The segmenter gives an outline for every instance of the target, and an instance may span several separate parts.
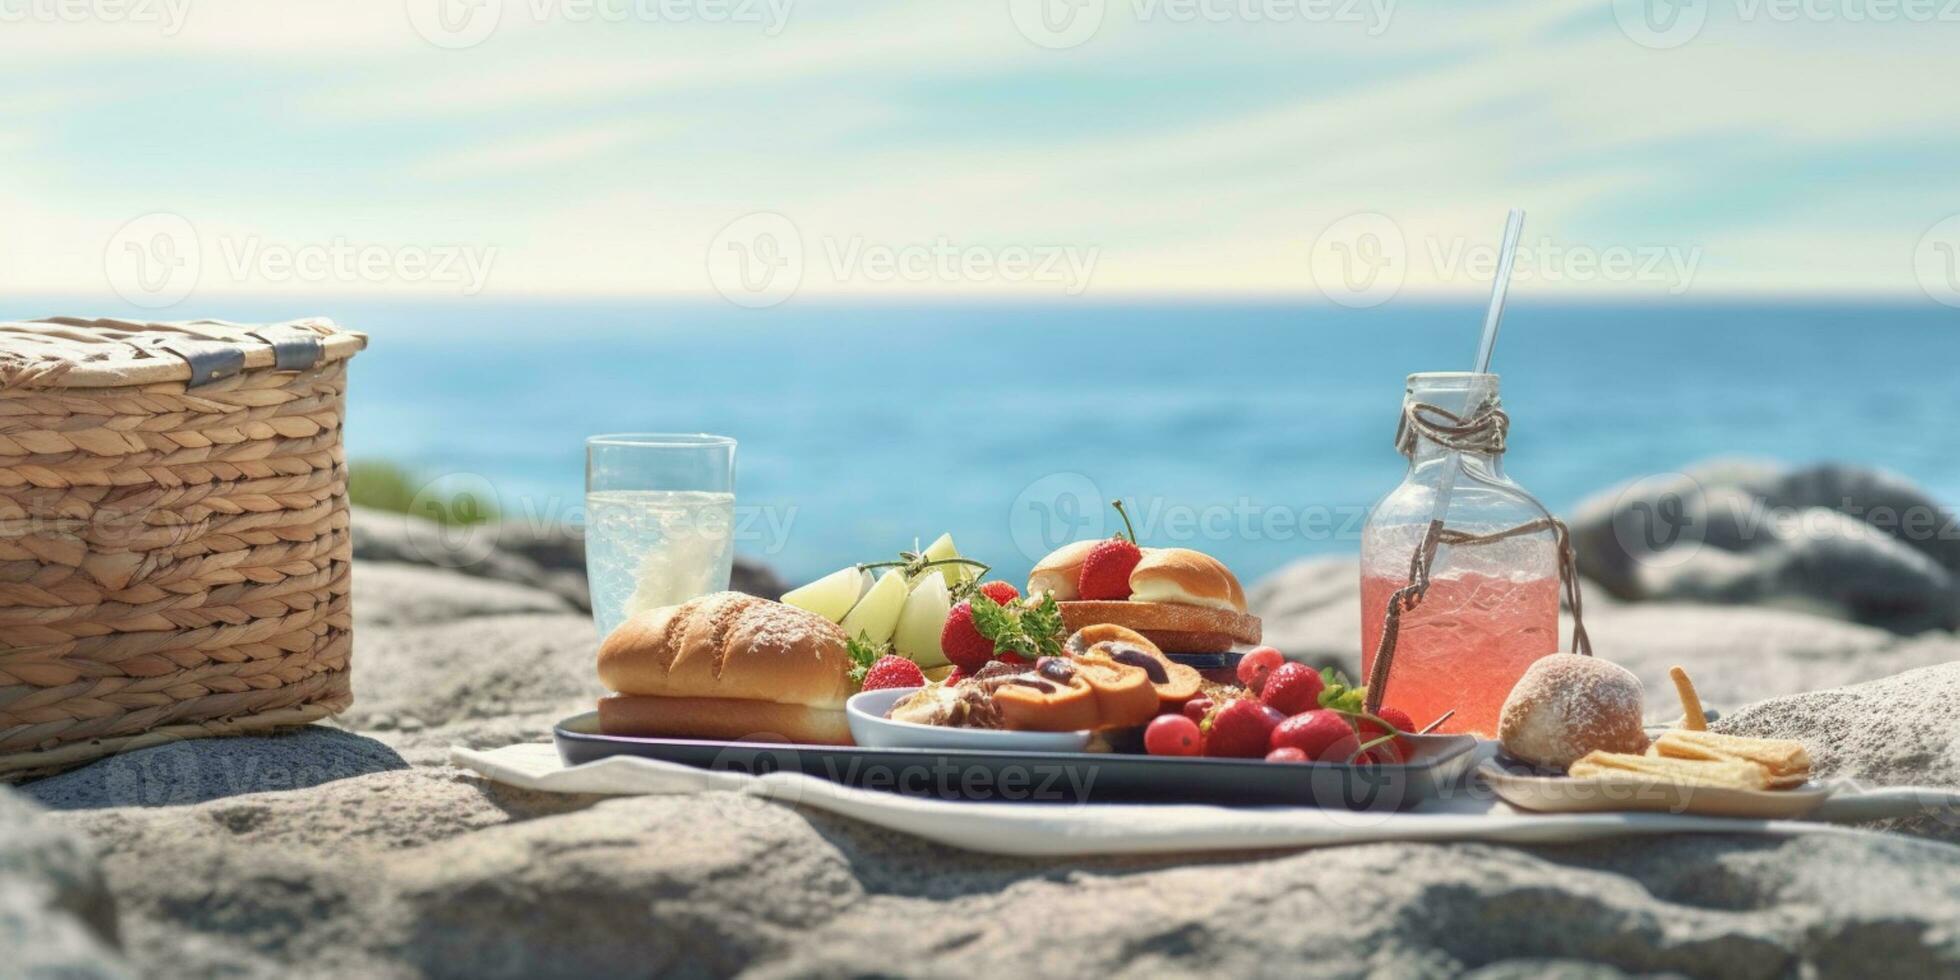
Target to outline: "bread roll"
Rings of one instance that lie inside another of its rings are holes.
[[[722,592],[632,616],[603,641],[598,655],[598,675],[604,686],[627,697],[605,699],[600,706],[602,731],[613,734],[727,739],[772,734],[795,741],[850,742],[842,706],[852,692],[849,676],[851,664],[844,633],[836,624],[803,610],[740,593]]]
[[[1056,549],[1035,565],[1027,584],[1026,595],[1033,596],[1041,592],[1051,593],[1059,602],[1078,598],[1078,583],[1081,567],[1089,553],[1102,543],[1102,539],[1075,542]]]
[[[1647,748],[1649,742],[1643,727],[1643,690],[1639,679],[1622,667],[1597,657],[1558,653],[1535,660],[1511,691],[1500,712],[1499,741],[1506,754],[1533,765],[1564,771],[1576,761],[1592,752],[1639,754]]]
[[[1181,548],[1152,548],[1143,550],[1142,558],[1130,575],[1131,601],[1165,603],[1198,606],[1243,614],[1247,609],[1244,592],[1238,580],[1224,564],[1202,552]]]

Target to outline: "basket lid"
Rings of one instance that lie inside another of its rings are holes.
[[[32,321],[0,322],[0,388],[95,388],[177,382],[193,387],[252,370],[303,370],[324,362],[346,359],[366,346],[366,334],[342,329],[326,318],[310,318],[258,325],[212,320],[162,322],[54,317]]]

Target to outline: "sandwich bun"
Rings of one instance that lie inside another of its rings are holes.
[[[1078,584],[1082,565],[1091,551],[1104,542],[1094,539],[1074,542],[1056,549],[1035,565],[1029,577],[1025,594],[1031,596],[1044,592],[1050,593],[1059,601],[1075,600],[1079,595]]]
[[[804,610],[741,593],[718,592],[677,605],[648,610],[627,620],[602,642],[598,657],[598,678],[617,695],[600,700],[601,731],[615,735],[726,739],[749,738],[830,744],[851,743],[842,705],[852,692],[849,676],[851,662],[843,630],[826,619]]]
[[[1141,559],[1130,575],[1131,600],[1199,606],[1242,614],[1247,610],[1244,592],[1237,578],[1221,561],[1199,551],[1182,548],[1152,548],[1143,550]]]

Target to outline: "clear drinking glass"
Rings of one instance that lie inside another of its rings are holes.
[[[1499,708],[1530,663],[1559,649],[1560,578],[1556,532],[1548,528],[1485,544],[1445,545],[1437,553],[1431,585],[1420,605],[1402,616],[1384,703],[1404,709],[1419,726],[1450,710],[1457,712],[1439,731],[1495,737]],[[1501,452],[1451,451],[1427,437],[1418,436],[1409,454],[1409,468],[1403,482],[1374,506],[1363,529],[1361,581],[1362,677],[1369,676],[1384,627],[1384,616],[1391,595],[1409,583],[1410,558],[1424,537],[1445,483],[1450,497],[1443,519],[1446,529],[1482,535],[1524,525],[1546,516],[1532,497],[1504,473]],[[1499,405],[1498,377],[1490,374],[1426,373],[1408,376],[1404,406],[1426,403],[1467,418]]]
[[[635,613],[727,588],[731,576],[736,440],[709,434],[632,433],[594,436],[586,439],[586,558],[594,620],[602,637]]]

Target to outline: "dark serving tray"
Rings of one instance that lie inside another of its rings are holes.
[[[1473,736],[1412,736],[1417,746],[1408,764],[1385,766],[1269,763],[1252,759],[1165,757],[1116,753],[989,752],[930,749],[874,749],[854,747],[614,736],[598,734],[596,711],[562,721],[553,731],[558,751],[569,766],[618,755],[637,756],[707,769],[757,774],[796,771],[854,787],[945,799],[1017,802],[1165,802],[1317,806],[1358,810],[1404,810],[1456,783],[1477,758]]]

